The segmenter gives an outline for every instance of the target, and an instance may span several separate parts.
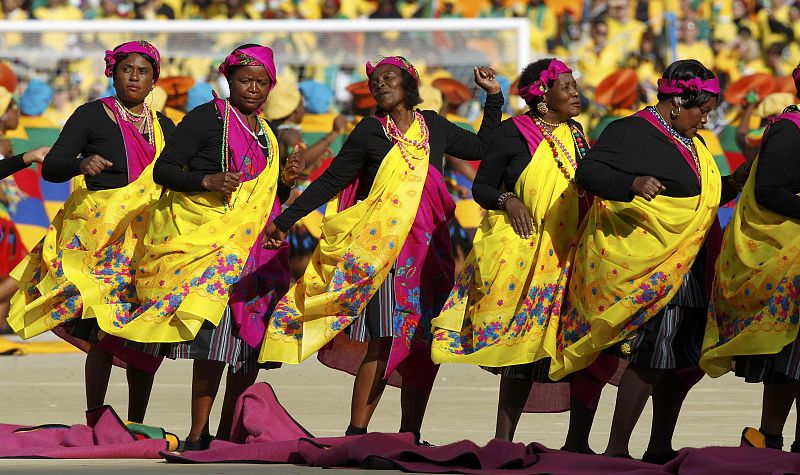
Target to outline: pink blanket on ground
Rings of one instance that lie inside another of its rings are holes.
[[[363,436],[315,438],[291,417],[278,400],[271,387],[264,382],[250,388],[240,399],[235,416],[232,442],[213,441],[209,449],[201,452],[162,453],[169,462],[198,463],[243,462],[248,463],[288,463],[330,468],[396,469],[421,473],[505,474],[622,474],[639,475],[672,473],[691,474],[722,473],[736,475],[791,473],[800,472],[800,456],[775,450],[731,447],[715,447],[681,450],[678,458],[663,467],[634,460],[567,453],[532,443],[527,445],[494,440],[481,447],[467,440],[437,447],[416,446],[411,434],[371,433]]]
[[[147,439],[139,440],[133,435],[109,405],[87,412],[87,424],[65,425],[46,425],[33,427],[5,424],[0,424],[0,458],[34,458],[81,459],[143,458],[154,459],[160,458],[159,452],[164,451],[167,445],[165,439]]]

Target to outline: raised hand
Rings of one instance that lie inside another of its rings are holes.
[[[530,238],[533,232],[533,219],[528,209],[518,197],[512,197],[505,202],[504,207],[507,214],[512,224],[514,231],[521,237],[525,239]]]
[[[640,176],[635,178],[631,186],[631,191],[637,196],[639,196],[649,201],[656,197],[657,195],[666,191],[666,187],[658,180],[651,176]]]
[[[111,162],[99,155],[93,154],[83,159],[79,166],[81,173],[88,176],[95,176],[99,174],[104,170],[113,166]]]
[[[279,229],[274,223],[268,224],[261,241],[261,244],[264,249],[275,250],[279,248],[286,239],[287,234]]]
[[[242,174],[241,172],[223,172],[204,176],[200,185],[206,190],[221,193],[228,195],[232,194],[238,188]]]
[[[287,161],[284,167],[282,178],[283,183],[288,186],[294,186],[297,179],[303,172],[305,168],[305,162],[303,158],[300,154],[300,147],[295,147],[292,153],[287,157]]]
[[[45,157],[49,152],[51,147],[43,146],[26,152],[23,156],[23,160],[25,164],[38,163],[43,163]]]
[[[487,67],[475,67],[474,70],[475,83],[488,94],[493,94],[501,92],[501,86],[499,82],[496,78],[496,73],[494,69]]]

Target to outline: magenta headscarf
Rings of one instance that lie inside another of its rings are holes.
[[[800,65],[793,70],[792,75],[796,89],[796,94],[799,98],[800,96]]]
[[[105,76],[109,78],[113,76],[114,67],[118,60],[117,56],[126,56],[133,53],[137,53],[151,58],[155,62],[154,79],[154,83],[160,75],[160,53],[151,43],[142,40],[124,43],[118,46],[113,50],[107,50],[105,53],[105,61],[106,67],[105,72]]]
[[[662,94],[671,95],[680,95],[687,92],[694,91],[703,91],[718,95],[721,91],[719,81],[716,77],[708,80],[701,80],[698,76],[688,80],[669,79],[661,78],[658,81],[658,92]]]
[[[570,73],[573,71],[564,63],[557,59],[552,59],[547,68],[541,72],[538,79],[529,85],[519,88],[518,95],[523,98],[526,102],[531,102],[535,97],[544,95],[549,88],[549,83],[558,79],[558,76],[563,73]]]
[[[270,90],[275,87],[277,79],[273,52],[271,48],[257,45],[238,49],[235,50],[225,58],[218,68],[219,72],[228,79],[230,79],[230,69],[236,66],[261,66],[265,68],[271,80]]]
[[[420,82],[419,76],[414,66],[402,56],[392,56],[381,59],[378,63],[373,66],[371,62],[366,62],[366,73],[369,79],[379,66],[387,64],[395,66],[405,71],[415,79],[416,79],[418,86]]]

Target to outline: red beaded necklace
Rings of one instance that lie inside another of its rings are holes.
[[[582,160],[585,156],[587,151],[585,138],[579,129],[573,123],[562,123],[556,126],[567,125],[570,129],[574,147],[576,152],[576,158],[571,154],[564,144],[547,129],[543,120],[536,116],[530,115],[534,123],[540,131],[550,147],[556,165],[575,190],[579,197],[586,195],[576,183],[574,177],[574,172],[578,166],[578,162]],[[559,156],[559,148],[562,154],[571,165],[572,171],[568,170],[564,163]]]
[[[429,141],[429,130],[421,113],[418,111],[415,112],[415,120],[419,122],[422,137],[419,141],[406,138],[388,114],[387,115],[386,128],[388,137],[397,145],[402,157],[408,165],[411,170],[415,170],[415,167],[408,157],[410,155],[412,158],[419,159],[423,158],[414,156],[408,148],[411,147],[424,151],[425,155],[430,154]]]

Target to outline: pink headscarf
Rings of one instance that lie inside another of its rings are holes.
[[[105,76],[109,78],[113,76],[114,67],[118,61],[117,56],[125,55],[126,56],[133,53],[137,53],[151,58],[155,62],[154,79],[154,83],[160,75],[160,53],[151,43],[142,40],[124,43],[118,46],[113,50],[107,50],[105,53]]]
[[[370,61],[366,62],[366,73],[369,79],[371,78],[375,70],[381,65],[388,64],[395,66],[407,72],[416,80],[418,85],[420,81],[419,75],[413,65],[407,60],[401,56],[392,56],[390,57],[386,57],[380,60],[374,67]]]
[[[230,69],[237,66],[261,66],[265,68],[271,80],[270,90],[275,87],[277,79],[273,52],[271,48],[262,46],[252,46],[235,50],[225,58],[218,68],[219,72],[228,79],[230,79]]]
[[[538,79],[531,84],[518,89],[518,95],[523,98],[526,102],[529,102],[538,96],[542,96],[549,88],[548,84],[553,81],[557,80],[559,75],[563,73],[570,73],[573,71],[564,63],[557,59],[552,59],[547,68],[541,72]]]
[[[718,95],[721,91],[719,81],[716,77],[708,80],[702,80],[697,77],[687,80],[680,80],[676,79],[672,80],[663,78],[658,79],[658,92],[662,94],[673,95],[679,95],[691,91],[703,91]]]

